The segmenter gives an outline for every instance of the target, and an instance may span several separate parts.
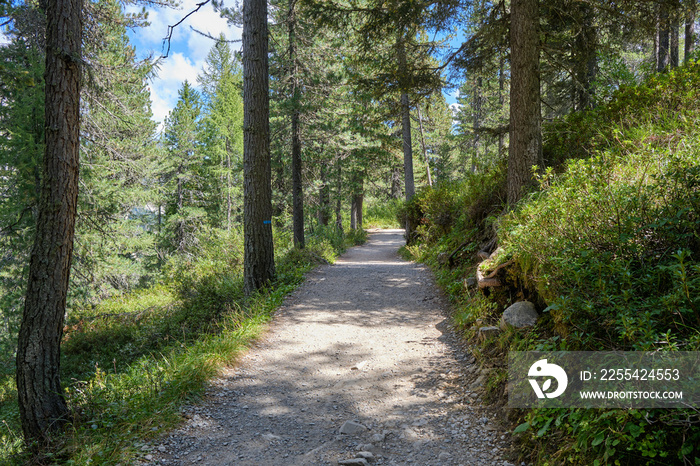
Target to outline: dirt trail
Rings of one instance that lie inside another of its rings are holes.
[[[180,465],[248,465],[265,466],[354,464],[415,465],[510,465],[504,458],[507,436],[493,421],[494,415],[481,406],[478,395],[468,389],[474,368],[447,326],[444,302],[425,266],[403,261],[396,254],[403,241],[402,230],[383,230],[372,233],[367,244],[351,249],[332,266],[321,266],[307,276],[307,281],[283,304],[266,336],[243,358],[239,367],[227,371],[213,382],[204,405],[187,409],[185,425],[152,447],[151,464]],[[339,433],[345,421],[356,421],[344,427],[356,427],[356,433]]]

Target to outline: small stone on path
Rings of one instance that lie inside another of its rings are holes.
[[[367,427],[355,421],[346,421],[341,427],[339,433],[349,435],[355,435],[361,433],[369,429]]]

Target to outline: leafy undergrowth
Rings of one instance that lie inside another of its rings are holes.
[[[402,227],[397,220],[397,213],[402,205],[402,201],[398,199],[395,199],[383,202],[372,202],[367,206],[363,215],[363,228],[376,228],[387,229],[402,228]]]
[[[487,384],[487,399],[497,403],[504,402],[504,358],[508,350],[560,350],[697,351],[700,347],[700,134],[697,91],[700,87],[700,65],[691,64],[636,87],[620,90],[612,102],[589,113],[576,114],[546,129],[546,154],[555,166],[538,175],[539,187],[510,212],[494,201],[480,219],[466,215],[476,199],[498,199],[501,189],[496,177],[474,176],[462,184],[448,185],[418,195],[411,206],[420,224],[418,241],[405,249],[410,255],[433,266],[440,282],[455,303],[455,323],[474,342],[473,349],[482,364],[496,367]],[[700,415],[694,410],[532,409],[509,411],[522,457],[538,465],[579,464],[663,465],[700,463]],[[503,260],[514,259],[505,280],[509,287],[486,295],[465,284],[474,273],[479,247],[483,247],[495,227]],[[536,327],[527,331],[508,331],[484,343],[478,343],[474,332],[479,326],[496,324],[505,306],[524,298],[534,301],[542,315]]]
[[[290,238],[283,232],[275,233],[277,280],[270,288],[247,299],[242,295],[242,241],[239,233],[203,238],[192,257],[172,260],[165,269],[162,283],[127,295],[106,300],[93,308],[72,310],[67,319],[62,347],[62,376],[73,418],[51,452],[41,459],[30,459],[23,449],[14,378],[14,362],[5,355],[0,361],[0,464],[25,464],[32,461],[42,464],[131,464],[144,453],[139,447],[177,425],[181,419],[179,412],[184,404],[197,401],[208,381],[224,366],[234,364],[238,355],[262,332],[266,323],[287,294],[302,282],[304,273],[320,262],[331,261],[349,245],[360,244],[367,239],[364,231],[352,231],[345,235],[331,228],[323,228],[308,236],[305,250],[292,249]]]

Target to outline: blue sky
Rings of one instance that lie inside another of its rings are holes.
[[[152,78],[150,87],[152,103],[153,119],[162,123],[170,110],[175,106],[177,99],[177,92],[184,80],[196,85],[196,78],[201,73],[205,59],[214,42],[210,39],[195,32],[193,28],[216,37],[223,32],[228,40],[240,40],[242,29],[230,25],[212,8],[211,4],[207,4],[177,27],[173,34],[169,57],[161,61],[157,75]],[[163,52],[163,39],[167,34],[168,26],[176,23],[196,7],[201,0],[181,0],[179,8],[147,8],[150,26],[129,32],[131,43],[135,46],[137,55],[142,58],[151,54],[158,58]],[[231,44],[232,48],[240,49],[240,42]]]
[[[157,75],[152,78],[150,84],[153,119],[161,124],[177,101],[177,92],[185,79],[193,85],[197,85],[197,76],[201,73],[206,56],[213,45],[213,40],[198,34],[195,29],[216,37],[223,32],[228,40],[241,40],[242,29],[231,25],[212,8],[211,4],[207,4],[177,27],[173,33],[169,57],[161,61]],[[163,53],[163,39],[167,33],[169,25],[174,25],[196,7],[201,0],[180,0],[178,8],[167,8],[151,7],[147,8],[150,25],[144,28],[139,28],[128,33],[131,42],[135,47],[138,58],[144,58],[149,56],[158,57]],[[456,102],[456,92],[444,94],[449,104]],[[240,49],[240,42],[230,44],[235,49]],[[0,44],[6,41],[5,36],[0,32]],[[140,7],[128,7],[133,11],[140,10]]]
[[[230,25],[215,12],[211,4],[207,4],[181,24],[174,32],[169,57],[163,60],[158,75],[151,80],[151,94],[154,121],[162,122],[177,101],[177,92],[185,78],[192,84],[196,84],[196,77],[202,70],[206,56],[213,44],[213,41],[195,32],[193,28],[216,37],[223,32],[229,40],[240,40],[242,32],[240,28]],[[168,25],[174,24],[195,8],[199,0],[181,0],[180,7],[176,9],[162,8],[148,8],[150,27],[140,28],[128,35],[140,58],[146,56],[150,53],[157,57],[163,53],[163,38],[167,35]],[[456,90],[444,95],[449,104],[454,104],[456,100]],[[231,44],[233,49],[240,49],[240,42]]]

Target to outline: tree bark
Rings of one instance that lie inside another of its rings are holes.
[[[677,68],[679,65],[679,29],[678,12],[674,11],[672,14],[672,18],[670,21],[670,68]]]
[[[539,68],[539,20],[537,0],[513,0],[511,4],[511,27],[510,34],[511,56],[510,124],[510,141],[507,179],[508,189],[508,202],[511,207],[520,200],[526,187],[532,183],[532,165],[541,164],[542,157]]]
[[[415,189],[413,169],[413,163],[412,144],[410,120],[410,108],[408,94],[402,92],[401,97],[402,125],[402,133],[404,160],[405,195],[407,200],[410,200],[415,194]]]
[[[271,219],[272,209],[271,170],[269,132],[269,97],[267,7],[267,0],[244,0],[243,11],[243,38],[242,42],[244,77],[244,287],[246,296],[267,285],[275,277],[274,251]]]
[[[296,247],[303,249],[305,245],[304,228],[303,194],[302,175],[301,144],[299,122],[300,118],[299,103],[298,68],[296,54],[296,47],[295,28],[296,22],[294,8],[294,2],[290,1],[288,20],[288,29],[291,91],[292,107],[291,116],[292,158],[291,162],[292,175],[293,219],[293,240]]]
[[[669,64],[669,50],[670,46],[669,42],[670,34],[669,11],[668,6],[664,1],[661,1],[659,9],[658,34],[658,45],[657,68],[657,72],[664,72],[667,68]]]
[[[473,145],[473,152],[471,166],[471,172],[476,173],[477,169],[478,149],[480,145],[480,135],[479,131],[481,124],[481,120],[482,98],[481,94],[482,78],[478,77],[474,83],[473,100],[474,115],[473,116],[473,137],[472,141]]]
[[[228,146],[228,142],[227,141],[226,164],[226,183],[227,205],[227,231],[230,232],[231,226],[232,202],[231,189],[232,191],[231,174],[231,153]]]
[[[401,181],[401,170],[400,166],[396,166],[392,169],[391,180],[391,197],[394,199],[398,199],[402,196]]]
[[[685,35],[684,58],[684,62],[687,62],[690,58],[694,50],[695,36],[694,26],[695,20],[695,12],[694,10],[687,13],[685,25]]]
[[[353,181],[351,203],[351,229],[361,229],[363,222],[363,206],[364,190],[362,174],[356,173],[353,177]]]
[[[337,229],[342,232],[343,231],[342,214],[341,208],[342,206],[342,166],[339,159],[337,162],[337,169],[336,192],[336,209],[335,207],[336,220],[335,221]]]
[[[79,121],[81,74],[82,0],[47,0],[46,5],[47,27],[46,33],[45,108],[45,148],[43,164],[44,171],[35,238],[30,261],[27,290],[17,352],[17,388],[21,420],[25,441],[29,445],[36,441],[40,445],[49,443],[51,432],[56,430],[67,420],[68,411],[60,381],[60,348],[69,282],[77,206],[79,167]]]
[[[502,52],[499,55],[499,91],[498,96],[499,104],[499,108],[503,108],[505,101],[505,69],[505,58]],[[500,158],[503,152],[504,144],[504,133],[499,131],[498,140],[498,157]]]
[[[400,99],[402,118],[402,137],[403,143],[404,165],[405,191],[406,200],[410,200],[415,194],[415,189],[413,169],[413,161],[411,131],[410,116],[410,106],[409,99],[405,83],[407,71],[407,63],[404,39],[403,35],[399,34],[397,41],[397,54],[399,69],[398,68],[401,93]]]
[[[575,81],[574,86],[575,91],[574,96],[574,110],[581,111],[589,109],[593,106],[593,98],[594,93],[593,84],[597,71],[597,42],[596,31],[593,24],[594,14],[593,9],[588,5],[582,4],[577,7],[579,11],[580,29],[575,39],[574,44],[575,48],[574,55],[574,77]]]
[[[318,220],[320,225],[327,226],[330,220],[330,216],[329,212],[330,206],[330,195],[328,182],[326,168],[325,164],[321,164],[320,169],[320,179],[321,183],[318,194],[319,198],[319,203]]]
[[[420,106],[418,104],[417,109],[420,133],[421,135],[421,143],[424,159],[426,164],[427,178],[428,184],[431,188],[433,184],[432,179],[429,159],[425,142],[425,138],[424,131],[422,123],[422,116]]]

